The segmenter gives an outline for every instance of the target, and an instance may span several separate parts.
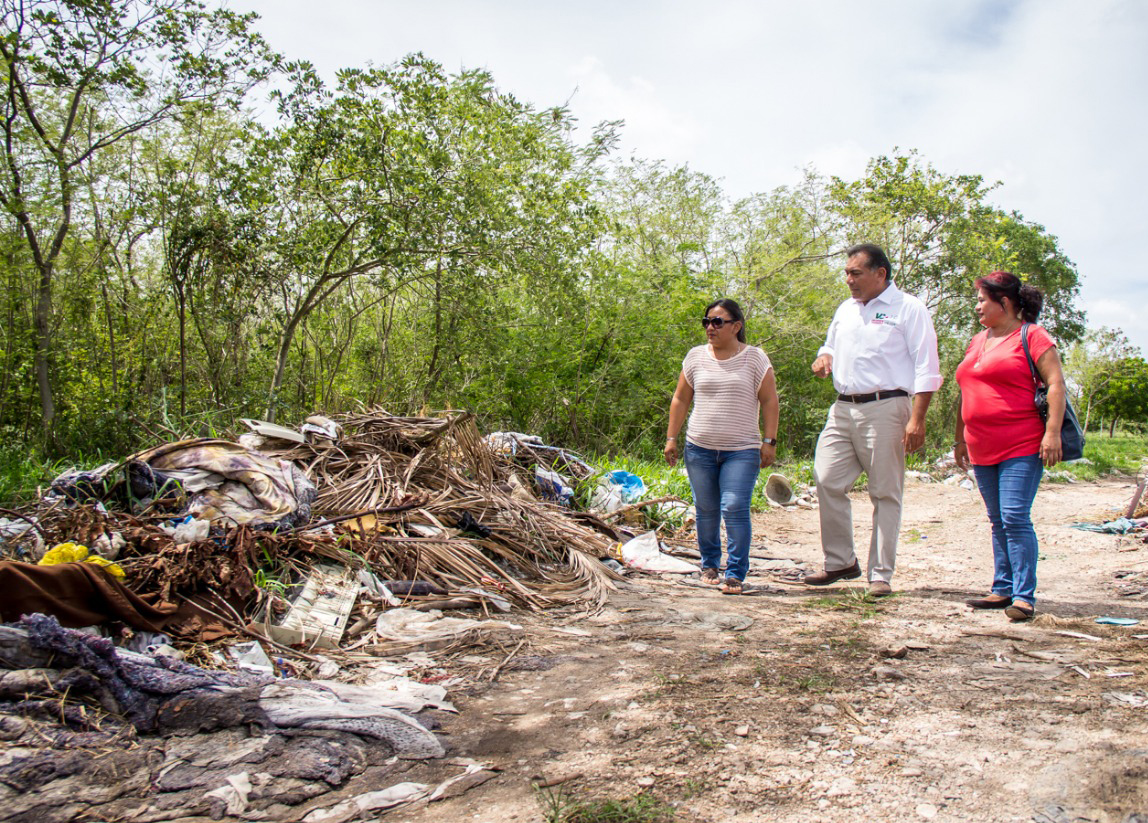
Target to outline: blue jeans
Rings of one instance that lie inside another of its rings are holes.
[[[694,499],[699,549],[702,569],[720,569],[721,553],[720,525],[724,518],[728,543],[726,577],[744,580],[749,569],[749,547],[752,535],[750,516],[750,501],[760,468],[760,450],[755,448],[735,451],[712,450],[686,442],[684,459]]]
[[[992,525],[992,542],[994,561],[992,593],[1035,604],[1036,574],[1038,543],[1031,519],[1031,509],[1043,472],[1043,466],[1039,455],[1009,458],[998,464],[986,466],[973,465],[974,473]]]

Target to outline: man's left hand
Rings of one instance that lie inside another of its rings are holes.
[[[906,452],[913,452],[919,449],[923,446],[925,437],[925,425],[923,421],[919,422],[911,419],[907,425],[903,437],[903,444]]]
[[[775,461],[776,453],[776,449],[775,445],[763,443],[760,448],[760,468],[771,466]]]

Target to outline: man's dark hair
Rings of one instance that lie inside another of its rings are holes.
[[[872,243],[863,243],[851,246],[846,251],[847,258],[857,254],[865,254],[870,268],[884,268],[886,272],[886,282],[892,282],[893,278],[892,266],[887,256],[882,248]]]

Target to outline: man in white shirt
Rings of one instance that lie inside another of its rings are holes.
[[[815,468],[825,571],[805,576],[805,583],[816,586],[859,577],[862,571],[854,551],[852,515],[848,493],[863,470],[868,474],[868,490],[874,509],[868,564],[869,591],[874,596],[890,595],[902,509],[905,453],[920,448],[924,441],[926,412],[933,393],[941,386],[936,336],[929,312],[920,299],[902,292],[892,283],[892,267],[882,248],[872,244],[860,244],[847,249],[846,282],[853,296],[838,307],[812,369],[817,377],[831,377],[838,394],[816,446]]]

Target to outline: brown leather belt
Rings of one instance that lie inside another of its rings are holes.
[[[838,394],[838,400],[854,403],[867,403],[879,400],[897,397],[906,397],[910,394],[905,390],[897,389],[864,394]]]

